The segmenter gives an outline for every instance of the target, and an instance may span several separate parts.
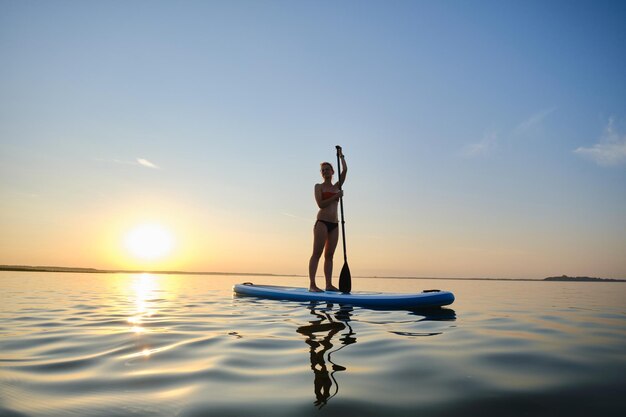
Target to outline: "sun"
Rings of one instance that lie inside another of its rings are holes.
[[[174,242],[172,235],[168,230],[160,225],[151,223],[144,223],[136,226],[126,234],[124,241],[124,245],[130,254],[139,259],[146,261],[152,261],[161,259],[168,255],[173,248]]]

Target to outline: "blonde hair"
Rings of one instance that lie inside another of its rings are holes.
[[[324,165],[328,165],[331,169],[333,172],[334,174],[334,169],[331,163],[327,162],[324,162],[320,163],[320,169],[322,169]]]

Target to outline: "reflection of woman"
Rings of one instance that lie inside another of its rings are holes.
[[[345,329],[350,315],[349,311],[340,315],[341,310],[335,314],[335,317],[342,321],[338,321],[327,313],[322,313],[315,310],[315,305],[311,309],[311,314],[317,317],[317,320],[311,321],[309,325],[302,326],[297,329],[297,332],[307,337],[306,342],[309,346],[311,368],[314,373],[314,390],[316,398],[315,405],[321,407],[332,397],[331,390],[334,382],[336,388],[335,393],[338,391],[337,383],[333,376],[334,372],[347,369],[331,362],[330,356],[333,345],[331,341],[336,334]],[[356,338],[352,337],[353,333],[350,329],[350,333],[345,337],[340,339],[341,345],[348,345],[356,342]],[[332,365],[332,371],[329,372],[327,361]]]
[[[338,224],[338,216],[337,203],[344,193],[340,189],[346,177],[347,167],[341,147],[337,147],[338,154],[341,160],[342,170],[341,174],[337,183],[333,184],[332,179],[334,173],[334,169],[330,163],[326,162],[321,163],[321,174],[323,178],[323,183],[315,185],[314,192],[316,201],[319,209],[314,227],[314,233],[313,252],[309,262],[309,272],[310,282],[309,291],[316,292],[323,291],[316,285],[315,277],[322,252],[324,252],[324,263],[325,287],[326,291],[338,291],[338,289],[332,285],[333,256],[337,245],[339,235]]]

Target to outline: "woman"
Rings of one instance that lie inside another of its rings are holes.
[[[344,183],[346,177],[347,167],[341,147],[336,147],[341,161],[342,171],[338,182],[333,185],[332,180],[334,169],[330,163],[326,162],[321,163],[321,174],[323,178],[323,183],[315,185],[314,190],[315,199],[320,210],[317,215],[317,220],[314,226],[314,233],[313,252],[309,264],[309,270],[310,284],[309,291],[314,292],[323,292],[316,284],[315,277],[321,255],[324,253],[324,265],[325,287],[326,291],[339,291],[332,283],[333,256],[338,242],[339,232],[338,212],[337,208],[339,199],[343,196],[343,191],[340,190],[340,186]]]

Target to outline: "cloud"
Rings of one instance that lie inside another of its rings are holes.
[[[149,168],[156,169],[160,169],[160,167],[145,159],[141,158],[137,158],[136,160],[139,165]]]
[[[498,137],[497,132],[492,131],[485,134],[480,142],[475,143],[467,145],[463,148],[462,152],[462,156],[466,158],[474,158],[487,155],[493,151],[497,145]]]
[[[556,107],[552,107],[544,110],[540,112],[536,113],[531,116],[526,120],[519,124],[513,131],[514,134],[521,134],[541,124],[545,118],[555,111],[556,111]]]
[[[155,164],[148,160],[143,158],[138,158],[134,161],[131,160],[109,159],[94,158],[95,161],[125,165],[140,166],[148,168],[160,170],[161,168]]]
[[[621,135],[615,130],[613,118],[610,118],[604,133],[599,142],[588,148],[582,147],[577,148],[573,152],[589,159],[602,166],[614,166],[626,162],[626,135]]]
[[[497,131],[493,130],[486,132],[481,141],[466,145],[461,151],[462,156],[469,159],[486,156],[494,152],[500,142],[513,140],[515,136],[521,135],[537,127],[551,114],[557,110],[555,106],[535,113],[512,129],[506,131],[504,135],[499,135]]]
[[[310,218],[306,218],[299,216],[297,216],[287,212],[281,212],[282,215],[292,218],[305,221],[306,222],[310,222],[311,220]]]

